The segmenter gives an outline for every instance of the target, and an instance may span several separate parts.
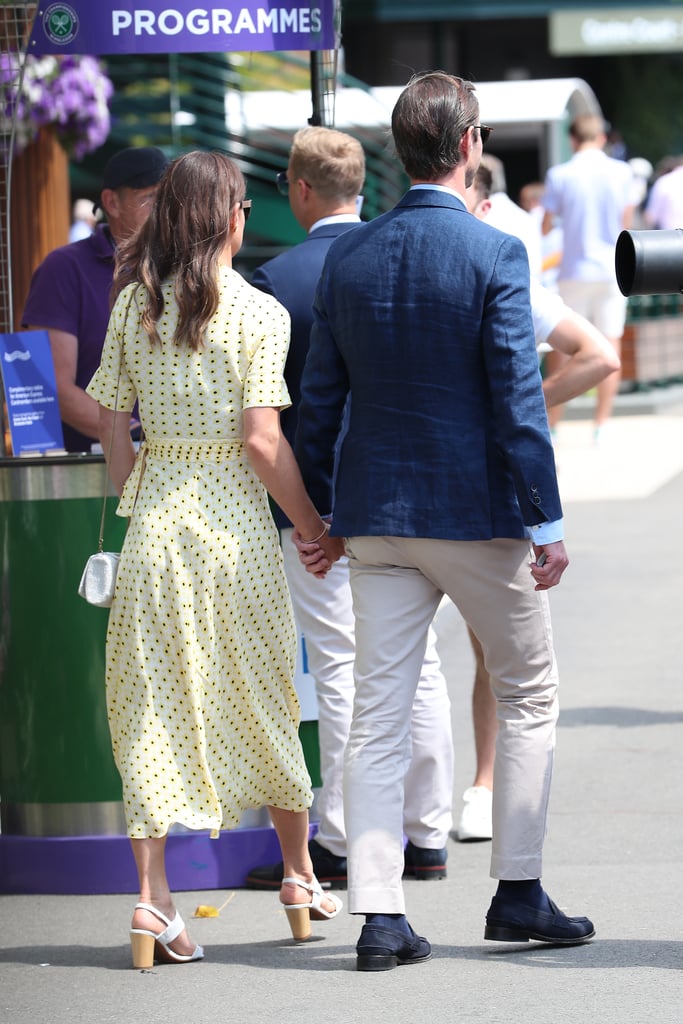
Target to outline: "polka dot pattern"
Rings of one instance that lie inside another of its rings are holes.
[[[298,735],[299,705],[293,685],[296,634],[278,539],[265,490],[250,466],[241,443],[241,412],[248,406],[285,406],[290,402],[282,376],[289,335],[289,315],[274,299],[252,288],[234,270],[222,269],[220,307],[207,332],[205,346],[198,354],[172,344],[177,312],[170,282],[165,287],[165,311],[158,326],[163,345],[152,348],[140,327],[136,304],[126,313],[132,289],[124,291],[114,307],[100,367],[87,391],[105,406],[114,409],[121,344],[124,354],[117,408],[132,408],[137,397],[147,440],[134,471],[122,496],[119,513],[132,513],[122,553],[107,637],[107,704],[115,760],[122,778],[129,837],[163,836],[174,821],[196,830],[235,827],[244,809],[270,805],[299,811],[311,805],[312,791]]]

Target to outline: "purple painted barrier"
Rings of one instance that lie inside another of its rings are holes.
[[[128,839],[124,836],[34,837],[0,834],[0,894],[107,894],[138,893],[136,870]],[[211,840],[207,833],[170,834],[167,846],[167,867],[169,882],[174,891],[225,889],[242,887],[249,868],[282,859],[275,829],[267,828],[243,828],[223,832],[217,840]]]

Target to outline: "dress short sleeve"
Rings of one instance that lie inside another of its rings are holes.
[[[100,365],[86,389],[87,393],[101,405],[108,409],[131,412],[136,400],[136,391],[127,371],[125,355],[126,341],[138,331],[140,318],[134,299],[136,285],[131,284],[117,298],[110,317],[101,359]]]
[[[257,305],[260,330],[258,332],[259,340],[252,352],[248,371],[244,381],[243,408],[258,407],[273,407],[281,409],[290,407],[291,401],[284,377],[284,368],[289,346],[291,325],[289,313],[279,302],[272,297],[254,289]]]

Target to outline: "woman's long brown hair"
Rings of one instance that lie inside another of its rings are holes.
[[[195,351],[202,346],[205,329],[216,311],[219,299],[218,280],[219,259],[231,237],[231,216],[234,205],[244,200],[246,187],[242,173],[231,159],[218,152],[193,151],[177,158],[169,165],[161,180],[149,217],[141,229],[119,247],[112,294],[114,298],[129,284],[136,282],[143,286],[142,324],[153,344],[161,344],[157,324],[164,308],[162,284],[172,276],[174,280],[174,295],[178,305],[179,315],[174,341],[178,345],[188,345]]]

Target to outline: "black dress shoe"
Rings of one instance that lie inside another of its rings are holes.
[[[345,857],[338,857],[334,855],[318,843],[315,839],[311,839],[308,844],[309,852],[312,860],[314,873],[323,888],[330,889],[347,889],[347,861]],[[275,864],[256,867],[247,874],[245,884],[247,888],[262,890],[271,890],[280,888],[284,874],[284,867],[282,861]]]
[[[366,923],[363,927],[356,947],[358,971],[375,972],[390,970],[400,965],[414,964],[429,960],[432,955],[431,945],[426,938],[416,935],[410,925],[405,922],[410,934],[401,929],[395,929]]]
[[[404,871],[404,877],[413,877],[419,880],[442,879],[447,877],[446,861],[447,857],[447,849],[428,849],[415,846],[412,842],[408,841],[404,853],[405,864]]]
[[[504,899],[495,895],[486,917],[485,939],[508,942],[522,942],[533,940],[565,945],[579,944],[593,937],[595,933],[593,923],[586,917],[568,917],[548,898],[549,910],[545,911],[518,901]]]

